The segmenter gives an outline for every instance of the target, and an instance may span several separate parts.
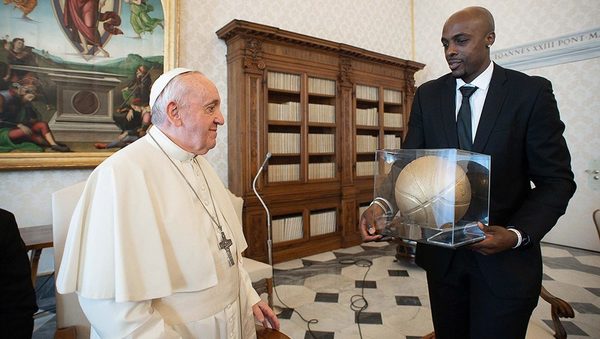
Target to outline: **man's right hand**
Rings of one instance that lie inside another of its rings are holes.
[[[385,211],[381,207],[376,204],[372,204],[368,209],[366,209],[360,217],[359,228],[363,241],[367,242],[377,240],[383,236],[378,234],[375,227],[377,218],[383,215]]]

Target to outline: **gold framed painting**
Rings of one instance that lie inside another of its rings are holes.
[[[0,170],[76,168],[92,168],[116,151],[143,136],[150,123],[149,93],[152,82],[166,70],[177,67],[178,31],[177,0],[5,0],[0,6]]]

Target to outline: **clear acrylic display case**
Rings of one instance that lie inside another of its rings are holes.
[[[376,174],[374,180],[374,196],[382,198],[394,208],[392,212],[376,219],[375,226],[379,233],[405,239],[420,241],[442,246],[454,248],[479,241],[485,238],[484,234],[478,226],[478,221],[487,227],[489,218],[489,191],[491,160],[490,156],[456,149],[405,149],[401,150],[376,150]]]

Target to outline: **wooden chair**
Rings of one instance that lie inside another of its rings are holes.
[[[288,336],[276,330],[268,328],[266,328],[260,325],[256,325],[257,333],[257,339],[291,339]]]
[[[59,271],[71,217],[85,185],[85,181],[57,191],[52,194],[52,209],[53,231],[54,255],[54,266],[56,275]],[[76,293],[64,294],[55,293],[56,299],[56,316],[57,328],[55,336],[56,339],[89,338],[91,325],[85,316],[79,304]]]

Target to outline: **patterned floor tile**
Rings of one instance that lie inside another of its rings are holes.
[[[297,308],[300,306],[313,303],[315,298],[316,292],[313,291],[303,286],[283,285],[276,286],[277,294],[274,298],[274,305],[276,305],[288,308]]]
[[[304,267],[303,263],[301,259],[294,259],[292,260],[272,265],[275,270],[287,270],[296,269]]]
[[[336,256],[332,253],[334,252],[326,252],[302,258],[305,261],[310,261],[323,262],[336,259]]]
[[[570,269],[575,271],[579,271],[588,273],[596,275],[600,275],[600,267],[594,266],[586,265],[582,263],[574,257],[570,257],[568,258],[543,258],[544,265],[548,267],[553,269],[557,268]]]
[[[402,306],[420,306],[422,305],[420,301],[419,297],[411,296],[395,296],[396,302],[397,305]]]
[[[408,277],[408,271],[406,270],[388,270],[388,272],[389,276],[400,277]]]
[[[589,303],[571,302],[570,304],[573,308],[575,310],[579,313],[588,314],[600,314],[600,308],[593,304]]]
[[[379,248],[388,246],[391,244],[388,242],[383,241],[381,242],[370,242],[361,244],[362,247],[366,249],[376,247],[374,248]]]
[[[600,287],[596,287],[598,288],[585,288],[585,289],[599,297],[600,297]]]
[[[294,310],[293,308],[282,308],[282,310],[280,314],[279,312],[278,318],[281,319],[289,319],[292,317]]]
[[[551,272],[547,272],[548,275],[555,280],[561,281],[571,285],[582,287],[594,287],[599,286],[600,280],[600,271],[598,275],[570,269],[556,269]]]
[[[337,249],[332,252],[335,254],[356,254],[364,251],[363,247],[359,245],[357,246],[356,246],[345,248]]]
[[[572,254],[567,250],[566,249],[553,246],[542,246],[542,256],[546,258],[568,257],[572,257]]]
[[[357,323],[364,324],[379,324],[379,325],[383,324],[381,313],[377,312],[356,312],[355,322]]]
[[[575,336],[573,335],[582,336],[589,336],[589,334],[588,334],[571,321],[563,321],[565,320],[561,321],[564,328],[567,334],[567,336]],[[554,326],[552,320],[542,320],[550,327]]]
[[[337,293],[325,293],[317,292],[314,302],[318,302],[337,303],[339,298],[339,294]]]
[[[354,280],[349,278],[342,275],[328,274],[320,274],[309,278],[305,279],[304,286],[316,292],[327,292],[334,293],[354,288]]]
[[[358,288],[377,288],[377,282],[375,281],[362,280],[359,280],[355,281],[355,287]]]
[[[575,259],[584,265],[589,266],[600,268],[600,256],[595,256],[597,255],[592,256],[588,255],[586,256],[579,256],[575,257]]]
[[[304,337],[306,339],[334,339],[335,332],[328,332],[314,331],[308,332],[310,331],[306,331],[306,333]]]

